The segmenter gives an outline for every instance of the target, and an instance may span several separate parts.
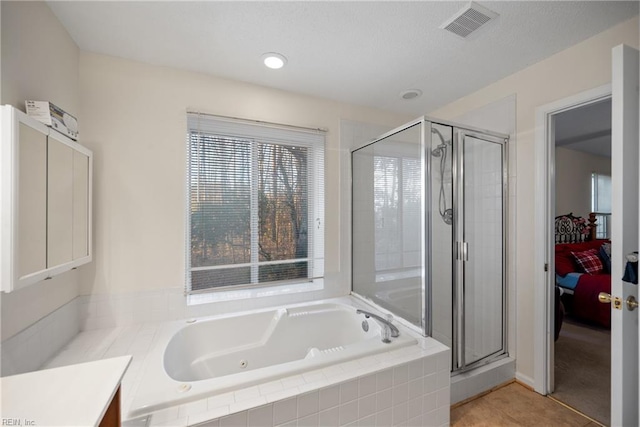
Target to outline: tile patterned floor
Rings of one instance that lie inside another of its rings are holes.
[[[600,426],[589,419],[571,410],[551,399],[538,394],[517,383],[512,383],[451,410],[451,426],[457,427],[478,426],[496,427],[503,426],[533,426],[540,427],[544,426],[563,427],[595,427]]]

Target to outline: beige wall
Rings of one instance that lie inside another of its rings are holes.
[[[558,147],[555,151],[556,203],[556,216],[569,213],[586,218],[591,211],[591,176],[593,172],[607,175],[611,175],[611,159],[609,158]]]
[[[79,117],[78,67],[79,61],[79,50],[64,28],[46,4],[42,2],[15,2],[1,1],[0,5],[1,9],[1,84],[0,103],[12,105],[24,111],[24,100],[29,99],[50,101]],[[71,300],[78,295],[78,285],[77,272],[73,271],[9,294],[0,294],[1,305],[2,341],[17,333]]]
[[[534,203],[533,198],[535,188],[534,175],[534,150],[535,110],[539,106],[609,83],[611,78],[611,48],[619,44],[624,43],[637,48],[639,43],[638,16],[544,60],[428,114],[445,119],[456,117],[494,101],[515,94],[517,101],[517,127],[516,148],[517,175],[516,190],[517,230],[516,257],[517,273],[516,277],[517,343],[517,371],[520,378],[528,382],[533,378],[534,366],[533,332],[534,328],[534,288],[541,285],[533,282]]]
[[[342,295],[349,293],[349,277],[345,275],[351,254],[341,252],[341,241],[346,237],[341,231],[341,175],[341,165],[346,150],[341,148],[339,138],[340,118],[392,126],[408,121],[408,117],[267,88],[196,73],[145,64],[92,53],[82,53],[80,60],[80,87],[83,116],[83,140],[94,152],[94,220],[95,262],[82,273],[82,294],[114,294],[168,288],[183,288],[185,273],[185,214],[186,110],[192,110],[221,115],[327,129],[326,181],[325,292],[303,295],[303,299]],[[247,301],[248,306],[261,302]]]
[[[25,99],[48,100],[77,117],[79,113],[78,78],[78,67],[79,49],[57,18],[44,2],[1,1],[2,12],[1,29],[2,49],[1,54],[2,62],[1,103],[13,105],[23,111]]]

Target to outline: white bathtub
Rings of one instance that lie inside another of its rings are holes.
[[[161,331],[156,343],[145,361],[146,369],[135,395],[129,415],[132,418],[164,408],[310,371],[333,364],[416,344],[416,339],[404,330],[388,344],[382,343],[380,326],[374,319],[368,319],[368,332],[363,329],[364,316],[355,312],[357,308],[373,311],[351,298],[341,298],[336,301],[305,304],[252,312],[240,315],[220,316],[189,321],[171,322]]]

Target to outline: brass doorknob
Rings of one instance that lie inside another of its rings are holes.
[[[640,304],[638,302],[635,298],[635,297],[631,295],[626,300],[627,309],[630,311],[632,311],[636,309]]]
[[[610,303],[612,299],[611,295],[607,293],[603,292],[600,292],[598,296],[599,302],[604,303]]]
[[[612,296],[609,294],[604,292],[600,292],[598,296],[598,300],[602,303],[613,303],[613,308],[619,310],[623,309],[622,308],[622,299],[619,297]]]

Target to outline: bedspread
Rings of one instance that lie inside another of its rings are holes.
[[[598,295],[601,292],[611,293],[611,275],[607,274],[599,274],[595,275],[583,274],[580,277],[577,285],[574,290],[574,295],[572,315],[580,319],[603,327],[610,328],[611,322],[611,308],[610,304],[604,304],[599,302]]]

